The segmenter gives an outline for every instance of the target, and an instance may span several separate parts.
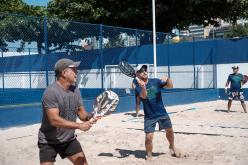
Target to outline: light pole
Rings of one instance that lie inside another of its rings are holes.
[[[155,9],[155,0],[152,0],[152,6],[153,22],[153,49],[154,65],[154,77],[157,78],[157,59],[156,55],[157,57],[156,50],[156,24]]]

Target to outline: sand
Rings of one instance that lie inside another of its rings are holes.
[[[175,145],[183,152],[188,154],[188,157],[179,158],[171,157],[169,152],[168,145],[164,132],[155,132],[153,154],[153,160],[148,163],[145,159],[145,150],[144,141],[145,135],[143,131],[143,117],[134,117],[134,111],[126,113],[119,113],[113,114],[102,119],[87,132],[76,131],[79,140],[82,146],[90,165],[122,165],[126,164],[133,165],[140,165],[144,164],[159,165],[164,164],[168,165],[172,164],[195,165],[215,164],[222,165],[248,165],[248,114],[243,113],[242,107],[238,101],[233,101],[232,111],[226,114],[226,101],[219,100],[219,101],[206,102],[191,104],[167,107],[167,110],[170,114],[175,134]],[[37,135],[40,124],[31,125],[0,130],[0,165],[30,165],[39,164],[39,160],[37,142]],[[60,158],[58,155],[55,164],[64,165],[71,164],[69,160]]]

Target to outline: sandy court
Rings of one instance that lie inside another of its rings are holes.
[[[118,113],[104,118],[95,125],[87,132],[83,132],[77,131],[78,139],[81,143],[90,165],[122,165],[126,164],[135,165],[145,164],[158,165],[164,164],[203,165],[207,164],[230,165],[248,165],[248,114],[244,114],[239,101],[233,101],[232,111],[226,114],[226,107],[227,101],[218,101],[199,103],[167,107],[167,110],[170,114],[175,134],[175,142],[177,147],[183,151],[188,153],[189,156],[184,158],[176,158],[170,156],[167,143],[164,132],[155,132],[153,153],[154,155],[152,162],[145,162],[145,150],[144,139],[145,135],[143,131],[143,117],[133,117],[134,111],[129,113]],[[37,135],[40,124],[33,125],[0,130],[0,165],[30,165],[39,164],[38,150],[37,145]],[[58,155],[56,164],[65,165],[71,163],[67,160],[61,160]]]

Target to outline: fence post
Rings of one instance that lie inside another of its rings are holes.
[[[2,86],[3,92],[5,90],[4,87],[4,74],[5,68],[3,68],[2,79]],[[1,55],[3,59],[3,50],[1,48]]]
[[[104,64],[103,57],[103,26],[104,25],[100,24],[100,36],[99,40],[100,44],[99,42],[100,50],[100,60],[101,74],[101,87],[103,91],[104,88],[104,72],[103,68]]]
[[[29,86],[31,90],[31,61],[30,48],[28,48],[29,55],[27,56],[29,56],[28,61],[29,59],[28,63],[29,61]]]
[[[195,64],[195,44],[194,35],[193,38],[193,62],[194,76],[194,88],[196,88],[196,74],[195,71],[196,73]]]
[[[214,42],[214,44],[212,56],[213,71],[213,88],[215,88],[216,90],[217,86],[217,66],[216,55],[216,51],[217,41],[216,40],[212,41]]]
[[[49,84],[48,75],[48,51],[49,53],[48,46],[48,40],[47,25],[47,20],[45,15],[44,17],[44,36],[45,50],[45,54],[46,68],[46,86],[50,85]]]
[[[138,30],[136,28],[135,32],[136,44],[136,49],[138,45]]]

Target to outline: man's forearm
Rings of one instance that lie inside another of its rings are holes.
[[[227,80],[225,87],[226,89],[229,85],[229,82]]]
[[[79,127],[79,123],[78,123],[64,119],[60,117],[55,117],[57,118],[52,118],[54,119],[50,120],[51,125],[55,127],[65,128],[72,129],[78,129]]]
[[[93,114],[92,113],[88,113],[85,109],[84,106],[81,106],[78,111],[78,116],[81,121],[89,121],[93,116]]]

